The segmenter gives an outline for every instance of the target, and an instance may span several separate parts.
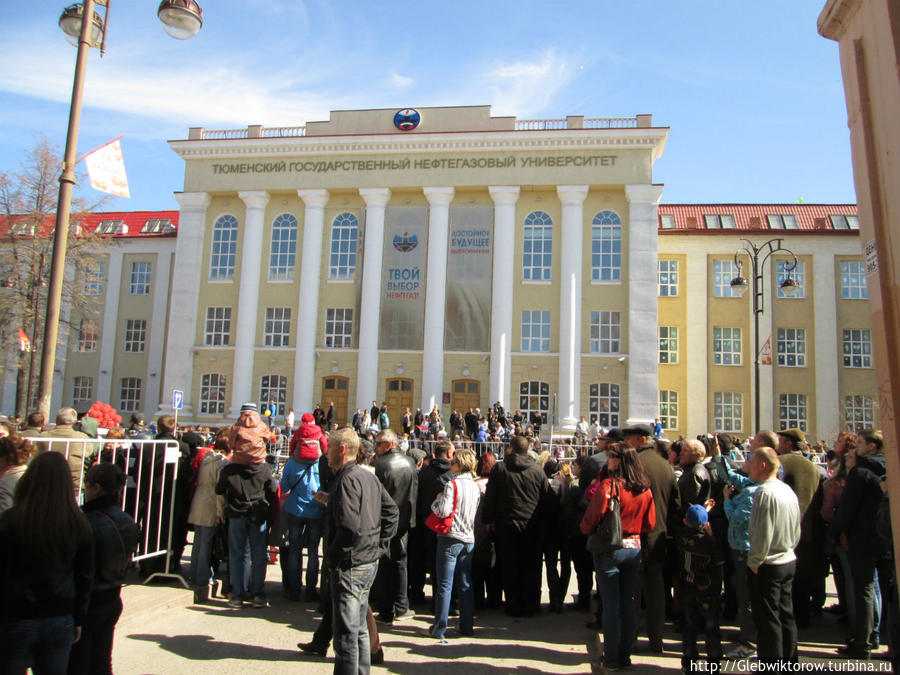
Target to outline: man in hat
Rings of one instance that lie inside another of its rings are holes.
[[[645,423],[638,423],[625,428],[622,432],[626,443],[637,451],[638,459],[649,479],[656,510],[656,524],[646,537],[646,546],[642,571],[642,591],[646,604],[646,627],[651,652],[663,653],[662,632],[665,616],[665,595],[663,579],[663,567],[666,555],[666,543],[667,523],[671,517],[681,518],[681,503],[673,467],[655,451],[652,425]]]
[[[810,625],[811,597],[815,584],[814,580],[818,572],[816,561],[821,554],[812,543],[815,513],[819,508],[809,509],[825,478],[811,461],[805,457],[802,451],[806,446],[805,432],[798,428],[791,428],[777,432],[779,443],[777,450],[781,464],[784,470],[784,482],[791,487],[797,496],[801,515],[801,539],[797,549],[797,572],[792,593],[795,619],[799,626],[804,627]]]

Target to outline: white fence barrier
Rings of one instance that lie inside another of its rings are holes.
[[[175,523],[176,498],[180,497],[179,482],[179,465],[182,459],[177,441],[167,440],[119,439],[112,440],[34,437],[29,439],[37,452],[54,451],[64,455],[69,463],[76,500],[81,503],[86,472],[94,463],[111,462],[120,466],[126,476],[126,485],[121,494],[121,507],[141,527],[141,536],[137,550],[132,559],[137,562],[165,556],[165,571],[152,573],[146,581],[159,577],[176,578],[187,588],[189,583],[179,574],[171,573],[173,530]],[[181,481],[190,480],[190,475],[181,474]]]

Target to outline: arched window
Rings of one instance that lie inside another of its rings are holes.
[[[329,281],[336,281],[354,280],[357,263],[357,250],[359,223],[357,217],[351,213],[346,212],[338,215],[332,223],[331,242],[329,266]]]
[[[621,281],[622,224],[619,216],[614,211],[600,211],[594,216],[592,224],[591,255],[591,280],[602,282],[616,282]]]
[[[536,211],[529,214],[524,220],[523,257],[523,281],[550,281],[552,264],[552,241],[553,225],[551,217],[543,211]]]
[[[225,411],[226,377],[224,374],[214,373],[209,374],[203,374],[201,380],[200,403],[200,414],[215,415],[222,415]]]
[[[298,223],[296,218],[290,214],[281,214],[273,222],[269,269],[269,281],[289,281],[293,280],[296,257],[296,250]]]
[[[214,223],[212,241],[209,280],[214,281],[228,281],[233,280],[234,275],[238,228],[238,221],[233,215],[223,215]]]

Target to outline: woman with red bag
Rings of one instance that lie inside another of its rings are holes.
[[[459,594],[459,634],[472,636],[474,621],[474,594],[471,580],[474,545],[474,525],[476,513],[481,494],[473,479],[477,461],[472,450],[459,450],[454,454],[451,464],[453,479],[447,482],[442,493],[438,495],[431,507],[434,517],[425,522],[437,532],[437,547],[435,561],[436,580],[435,589],[435,620],[429,631],[430,635],[444,643],[452,591],[455,584]]]

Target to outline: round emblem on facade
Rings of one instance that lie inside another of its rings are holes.
[[[404,109],[397,112],[394,117],[394,124],[397,129],[403,131],[409,131],[415,129],[419,124],[421,120],[421,116],[419,112],[414,109]]]

